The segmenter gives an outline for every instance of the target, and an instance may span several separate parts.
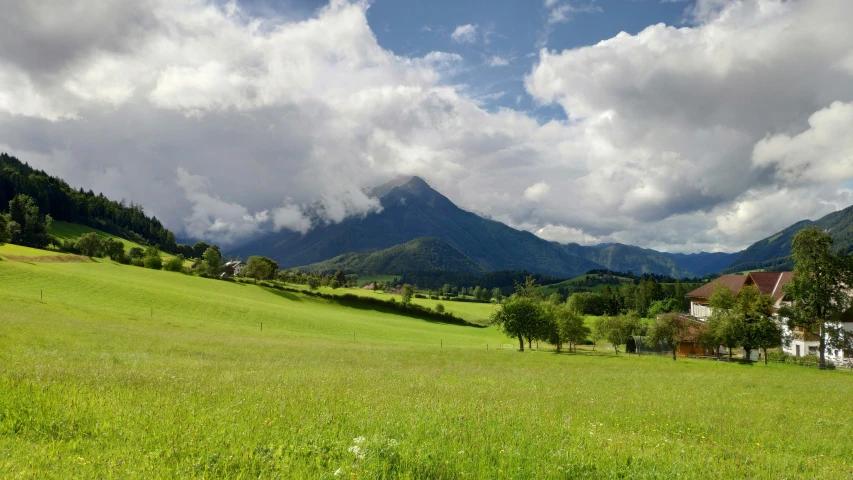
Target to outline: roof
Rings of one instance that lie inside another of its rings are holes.
[[[724,275],[719,278],[700,287],[686,294],[687,297],[693,297],[710,298],[716,285],[721,284],[726,286],[736,293],[740,291],[740,290],[747,281],[749,277],[748,275]]]
[[[761,293],[771,295],[777,302],[786,296],[783,287],[791,282],[793,272],[787,271],[785,272],[753,272],[746,275],[725,275],[716,280],[710,282],[687,294],[687,298],[709,298],[713,292],[714,287],[718,283],[728,286],[734,293],[738,293],[744,285],[755,285]]]

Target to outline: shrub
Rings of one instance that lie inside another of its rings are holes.
[[[439,303],[434,306],[436,313],[443,313],[445,312],[445,308],[443,304]]]
[[[430,298],[432,300],[439,300],[439,296],[434,295],[430,295],[429,299]]]
[[[158,256],[146,256],[143,260],[144,267],[152,269],[159,270],[162,268],[162,258]]]
[[[427,296],[423,294],[417,293],[415,295],[414,293],[414,298],[425,299],[427,298]]]
[[[183,265],[183,259],[180,257],[172,257],[163,265],[163,269],[174,272],[178,272],[182,271]]]
[[[129,256],[133,259],[142,259],[144,256],[144,251],[142,248],[138,247],[134,247],[129,250]]]
[[[134,266],[140,267],[144,267],[144,263],[142,259],[140,258],[131,258],[130,260],[130,264]]]

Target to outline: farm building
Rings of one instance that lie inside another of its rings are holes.
[[[246,264],[238,260],[234,260],[225,263],[223,267],[223,276],[239,276]]]
[[[690,292],[686,296],[690,302],[690,314],[701,320],[707,319],[711,314],[711,309],[707,303],[716,285],[723,285],[728,287],[736,294],[746,285],[755,285],[761,293],[772,295],[776,301],[775,309],[778,313],[783,303],[785,295],[783,289],[791,280],[793,272],[754,272],[744,275],[725,275]]]

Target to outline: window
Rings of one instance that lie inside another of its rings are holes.
[[[808,349],[809,355],[817,355],[818,351],[817,346],[809,346]]]

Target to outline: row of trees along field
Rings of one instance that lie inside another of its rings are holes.
[[[102,194],[96,195],[93,191],[76,190],[59,178],[50,176],[43,171],[34,169],[16,158],[3,153],[0,156],[0,207],[8,205],[18,195],[27,195],[43,215],[50,215],[51,219],[82,224],[125,238],[144,244],[155,245],[165,251],[178,253],[174,234],[168,230],[154,217],[145,216],[142,206],[109,200]]]
[[[622,283],[617,286],[608,284],[603,290],[596,292],[579,292],[569,295],[569,301],[575,309],[583,314],[599,316],[608,315],[612,316],[631,311],[636,312],[643,317],[652,317],[662,313],[686,311],[689,307],[685,294],[701,286],[701,283],[686,283],[672,278],[672,283],[663,283],[653,276],[641,276],[634,281]]]

